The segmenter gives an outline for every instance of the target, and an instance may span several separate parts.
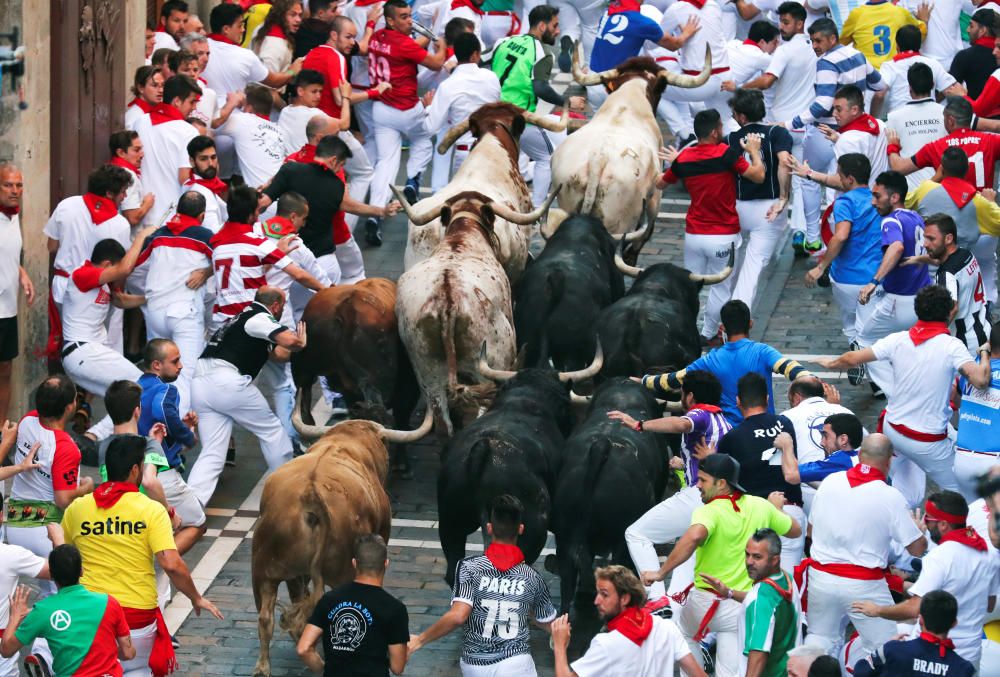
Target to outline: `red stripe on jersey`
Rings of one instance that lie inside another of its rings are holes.
[[[142,265],[149,257],[154,249],[163,247],[183,249],[198,252],[203,254],[210,260],[212,256],[212,248],[203,242],[192,238],[187,238],[180,236],[174,236],[170,237],[164,236],[155,239],[144,249],[137,260],[136,267]]]
[[[250,277],[243,280],[245,289],[258,289],[266,285],[266,276],[261,276],[259,277]]]
[[[246,301],[237,303],[222,305],[216,304],[213,308],[213,313],[218,313],[231,316],[234,316],[250,305],[254,301]]]

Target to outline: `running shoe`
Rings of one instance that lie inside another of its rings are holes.
[[[881,400],[886,399],[886,395],[880,386],[872,380],[869,384],[871,388],[872,392],[874,398]]]
[[[855,367],[849,367],[847,370],[847,376],[848,380],[851,385],[860,385],[864,380],[867,374],[867,372],[865,364],[861,364]],[[859,345],[856,341],[852,341],[850,345],[851,352],[861,349]]]
[[[338,394],[331,400],[331,414],[335,416],[348,414],[348,410],[346,401],[342,395]]]
[[[794,231],[792,239],[792,247],[796,258],[803,258],[809,255],[804,250],[805,238],[805,233],[801,231]]]
[[[644,606],[644,610],[653,615],[659,616],[663,618],[672,618],[672,613],[671,602],[669,596],[663,596],[658,599],[647,601]]]
[[[421,176],[419,173],[413,177],[408,178],[403,191],[406,199],[411,205],[417,202],[419,198],[420,181]]]
[[[714,674],[715,670],[715,656],[714,651],[715,645],[711,644],[706,641],[701,641],[699,645],[702,656],[705,673]]]
[[[820,239],[816,241],[806,242],[804,244],[804,251],[807,256],[810,256],[819,252],[823,249],[824,245]]]
[[[365,239],[367,244],[374,247],[380,247],[382,244],[382,234],[380,224],[380,220],[371,218],[365,222]]]
[[[236,463],[236,449],[235,440],[232,436],[229,441],[229,445],[227,449],[227,453],[225,463],[225,467],[235,467]]]
[[[28,677],[52,677],[52,673],[47,664],[46,660],[39,654],[33,654],[26,657],[24,661],[24,668]]]
[[[569,73],[572,69],[572,58],[573,40],[568,36],[562,36],[560,43],[560,52],[557,60],[560,71],[564,73]]]

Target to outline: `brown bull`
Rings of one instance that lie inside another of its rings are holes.
[[[406,428],[419,396],[419,389],[407,354],[399,338],[395,313],[397,285],[388,279],[372,278],[350,285],[341,285],[318,292],[308,303],[302,317],[307,326],[310,340],[306,348],[292,357],[293,376],[301,399],[300,416],[311,426],[312,386],[317,376],[325,376],[331,388],[345,396],[351,418],[371,420],[398,428]],[[407,470],[405,447],[393,444],[393,467]]]
[[[371,421],[346,421],[330,428],[310,449],[308,453],[281,466],[265,481],[260,506],[260,518],[255,527],[252,543],[252,583],[257,610],[260,651],[254,674],[262,677],[270,675],[269,644],[273,634],[275,604],[279,584],[285,581],[292,602],[282,615],[280,625],[297,641],[311,612],[327,587],[337,586],[353,579],[352,554],[355,539],[362,534],[377,533],[388,542],[391,517],[390,501],[384,489],[389,467],[385,441],[404,443],[417,440],[432,429],[430,408],[419,430],[411,431],[391,430]],[[304,437],[324,430],[302,425],[296,414],[293,419]]]

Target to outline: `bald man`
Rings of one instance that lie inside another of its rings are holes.
[[[6,420],[9,405],[12,362],[19,352],[19,344],[17,320],[19,289],[23,290],[28,306],[34,301],[34,287],[26,271],[20,264],[22,245],[19,216],[23,189],[23,177],[19,169],[11,164],[2,164],[0,168],[0,421]]]

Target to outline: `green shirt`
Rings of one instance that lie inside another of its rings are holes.
[[[786,600],[770,583],[762,581],[754,585],[743,601],[744,612],[739,629],[739,633],[743,656],[747,657],[751,651],[767,652],[768,656],[762,673],[762,677],[784,677],[787,673],[787,653],[797,644],[799,629],[797,609],[793,599]],[[782,571],[769,578],[773,584],[789,595],[793,594],[790,577]],[[740,674],[746,674],[746,665],[745,661]]]
[[[532,83],[535,65],[544,55],[537,47],[537,39],[528,33],[501,40],[495,47],[491,66],[493,71],[498,77],[501,87],[501,101],[513,104],[529,111],[534,111],[537,105],[537,98],[534,93]]]
[[[736,513],[729,498],[714,500],[696,509],[692,517],[692,524],[702,524],[708,531],[708,539],[696,550],[695,571],[695,586],[711,591],[710,587],[700,575],[704,573],[717,577],[729,588],[741,591],[749,591],[753,584],[746,570],[744,546],[755,531],[761,528],[770,528],[780,535],[786,534],[791,527],[792,518],[776,508],[768,501],[757,496],[743,495],[736,501],[741,511]]]
[[[165,456],[161,445],[158,441],[151,437],[146,437],[146,448],[144,454],[144,465],[147,464],[155,466],[158,473],[170,468],[169,463]],[[107,450],[113,440],[119,437],[128,436],[121,434],[113,434],[99,442],[98,448],[99,472],[103,483],[107,481],[107,474],[105,460]],[[140,486],[140,492],[145,493],[144,488]]]
[[[513,11],[514,7],[514,0],[485,0],[481,6],[480,9],[485,12],[492,11]]]

